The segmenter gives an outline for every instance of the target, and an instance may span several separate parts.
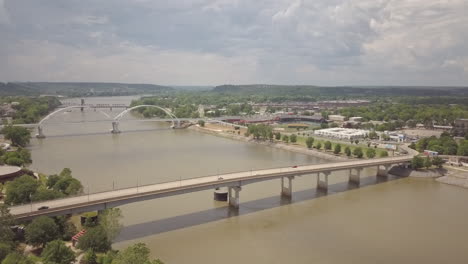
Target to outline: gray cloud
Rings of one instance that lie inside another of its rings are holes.
[[[395,0],[204,0],[116,0],[110,1],[76,0],[63,1],[55,0],[0,0],[0,55],[9,63],[0,65],[0,80],[103,81],[146,82],[166,84],[278,83],[295,84],[300,83],[334,85],[361,84],[466,85],[468,78],[468,36],[467,23],[468,0],[415,0],[411,1]]]

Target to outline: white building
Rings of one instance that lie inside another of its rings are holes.
[[[357,129],[341,128],[326,128],[328,129],[315,130],[315,135],[332,138],[347,140],[363,138],[367,136],[369,132],[370,131]]]
[[[356,122],[363,122],[363,118],[361,117],[351,117],[350,116],[349,121]]]
[[[328,118],[329,120],[334,121],[345,121],[345,117],[341,115],[329,115]]]

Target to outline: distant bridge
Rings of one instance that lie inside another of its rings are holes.
[[[267,169],[223,174],[148,185],[77,196],[10,207],[10,212],[18,219],[31,219],[42,215],[53,216],[82,213],[92,211],[98,211],[131,203],[188,193],[224,187],[228,187],[228,199],[229,207],[239,208],[239,195],[244,185],[276,179],[281,179],[281,195],[292,197],[293,191],[293,178],[299,176],[317,174],[317,189],[328,190],[328,178],[331,172],[344,170],[349,172],[349,181],[359,184],[361,172],[366,167],[377,167],[377,177],[384,177],[388,175],[389,168],[393,165],[409,163],[414,155],[401,156],[367,160],[357,160],[311,165]],[[38,210],[42,207],[48,209]]]

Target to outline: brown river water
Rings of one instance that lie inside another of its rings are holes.
[[[228,210],[226,203],[213,201],[213,191],[192,193],[122,206],[125,227],[113,247],[119,249],[136,242],[144,242],[151,248],[152,254],[169,264],[200,263],[265,263],[316,263],[320,264],[359,263],[468,263],[468,190],[439,183],[431,179],[400,178],[391,176],[386,179],[377,179],[373,168],[364,171],[360,187],[348,184],[346,171],[334,173],[329,178],[330,188],[327,194],[315,191],[316,175],[308,175],[296,178],[293,182],[293,200],[280,199],[280,181],[276,180],[244,186],[240,194],[240,211]],[[130,116],[120,123],[123,134],[110,135],[111,123],[107,116],[116,116],[121,110],[104,110],[105,114],[98,111],[74,109],[70,112],[59,113],[44,124],[44,132],[48,137],[42,140],[32,139],[31,149],[34,162],[30,168],[46,173],[55,173],[66,167],[71,168],[74,176],[81,180],[87,193],[112,189],[245,170],[328,162],[314,157],[258,145],[231,140],[190,130],[172,130],[167,123],[142,121]],[[88,98],[86,103],[128,103],[131,97]]]

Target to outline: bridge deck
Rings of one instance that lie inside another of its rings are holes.
[[[402,163],[411,161],[412,155],[404,156],[366,160],[358,160],[310,165],[300,166],[296,168],[288,167],[239,172],[226,174],[193,178],[180,181],[176,181],[122,189],[84,195],[23,205],[13,206],[10,209],[12,214],[19,218],[29,218],[41,215],[57,215],[71,213],[84,212],[87,210],[96,210],[144,200],[175,195],[220,187],[233,186],[240,186],[248,184],[292,175],[296,176],[316,173],[350,169]],[[40,210],[37,209],[45,205],[50,209]]]

